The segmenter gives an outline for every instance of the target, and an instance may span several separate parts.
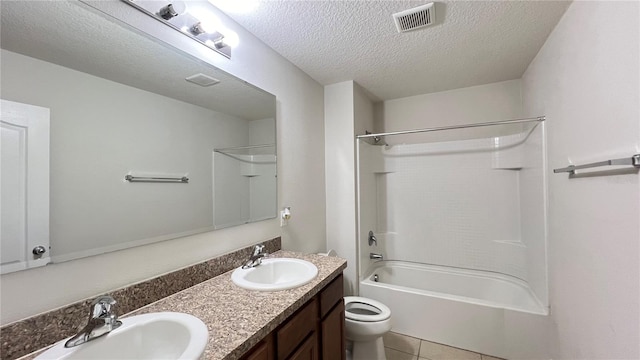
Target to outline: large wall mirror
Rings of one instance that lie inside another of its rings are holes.
[[[5,104],[24,104],[49,109],[49,229],[50,249],[47,253],[54,263],[275,217],[277,212],[276,181],[276,100],[274,96],[143,34],[76,1],[1,1],[1,96]],[[9,156],[13,142],[20,153],[20,138],[14,142],[3,111],[3,187],[2,257],[3,269],[22,255],[31,258],[32,245],[11,245],[20,235],[11,233],[22,225],[5,216],[5,204],[14,192],[4,184],[33,182],[28,171],[11,177]]]

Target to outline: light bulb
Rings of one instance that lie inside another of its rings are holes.
[[[187,6],[185,2],[177,0],[175,0],[170,4],[173,8],[178,14],[178,15],[183,14],[187,12]]]
[[[189,30],[193,35],[197,36],[201,34],[207,33],[208,34],[214,33],[216,32],[216,28],[212,23],[204,22],[200,21],[192,26]]]
[[[191,15],[199,21],[200,27],[204,32],[209,33],[214,33],[220,29],[220,22],[216,16],[206,9],[191,6],[189,10],[190,15]]]
[[[229,46],[233,48],[237,47],[239,43],[239,39],[238,35],[234,32],[230,30],[225,29],[223,33],[224,37],[224,43]]]
[[[200,24],[201,29],[206,33],[210,33],[209,34],[216,32],[216,29],[217,27],[215,23],[209,19],[204,19],[206,20],[201,20],[199,24]]]

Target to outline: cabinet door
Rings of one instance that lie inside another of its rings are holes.
[[[317,338],[315,333],[312,333],[303,344],[286,360],[319,360]]]
[[[346,359],[345,343],[344,306],[344,302],[340,301],[328,314],[321,323],[321,337],[322,359],[325,360],[331,360]]]
[[[320,314],[321,318],[325,318],[326,316],[338,302],[343,300],[344,294],[344,288],[343,275],[339,275],[333,281],[322,290],[319,297],[320,303]]]
[[[274,360],[274,341],[273,334],[269,334],[267,337],[255,346],[244,355],[241,358],[241,360]]]
[[[300,310],[289,318],[281,328],[277,330],[276,338],[277,348],[277,357],[279,360],[289,358],[289,356],[303,341],[308,335],[316,330],[318,322],[318,311],[317,300],[314,298]]]

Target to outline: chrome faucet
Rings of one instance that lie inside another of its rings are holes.
[[[368,234],[368,245],[371,246],[375,244],[376,247],[377,245],[377,240],[373,232],[373,231],[370,230]]]
[[[264,244],[260,244],[255,246],[252,254],[248,260],[246,261],[242,267],[242,269],[246,269],[255,267],[260,265],[263,258],[267,256],[269,252],[266,252]]]
[[[65,347],[68,348],[76,346],[92,340],[108,333],[122,325],[122,322],[117,319],[117,315],[111,311],[111,307],[117,302],[109,295],[105,295],[97,298],[92,302],[87,325],[77,334],[65,343]]]
[[[381,254],[374,253],[370,253],[370,259],[373,260],[383,260],[383,255]]]

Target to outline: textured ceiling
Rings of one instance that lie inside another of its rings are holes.
[[[168,46],[152,40],[85,7],[76,2],[50,1],[13,1],[1,0],[1,47],[5,49],[134,87],[249,120],[263,119],[274,117],[276,112],[275,97],[211,66],[206,65]],[[210,87],[202,87],[186,82],[184,78],[201,72],[222,81],[218,84]],[[62,90],[65,84],[60,84]]]
[[[569,5],[569,1],[458,1],[436,2],[436,23],[429,27],[402,34],[397,32],[392,17],[393,13],[424,4],[429,1],[261,1],[257,9],[247,13],[227,12],[233,19],[323,85],[349,80],[354,80],[364,87],[378,101],[520,78]]]

